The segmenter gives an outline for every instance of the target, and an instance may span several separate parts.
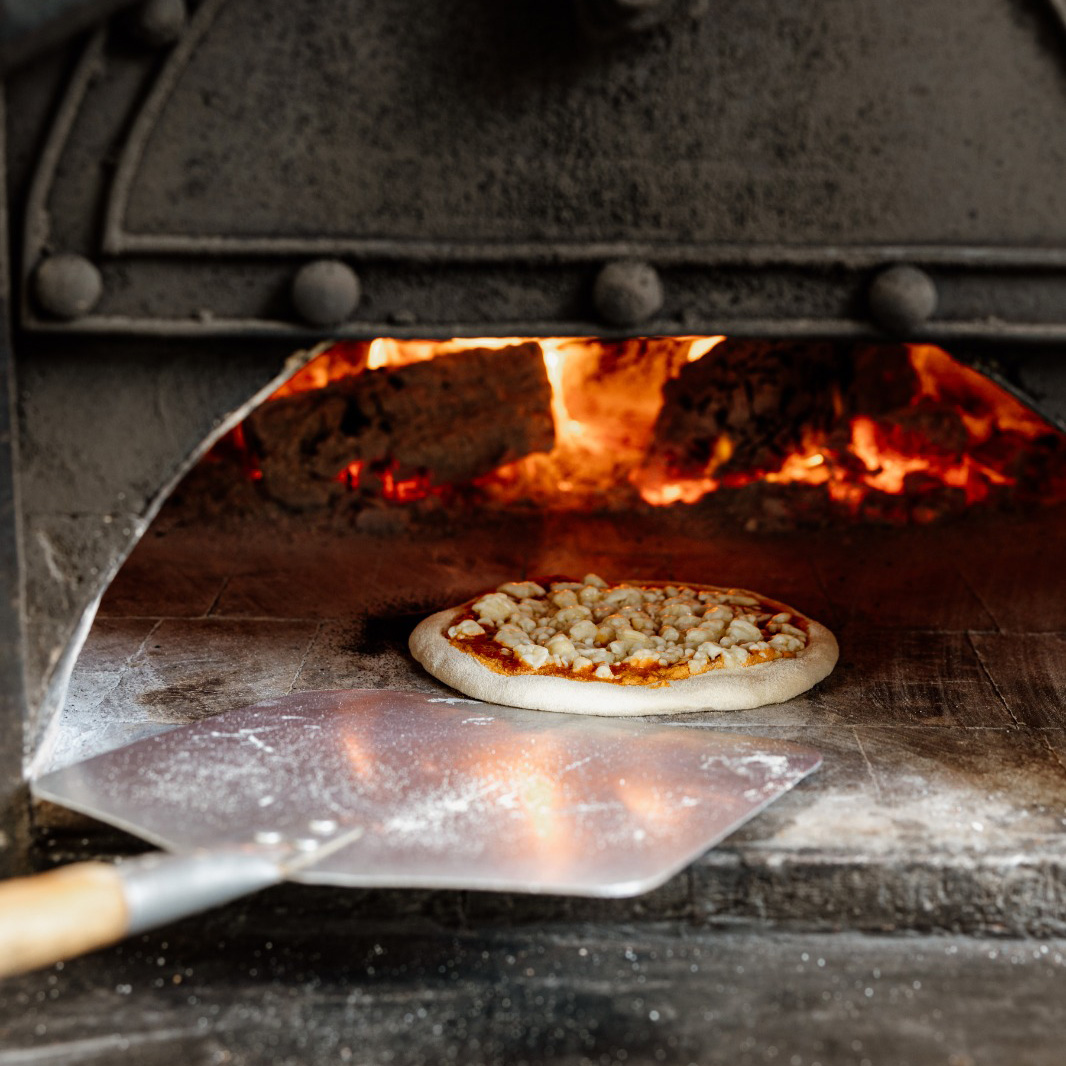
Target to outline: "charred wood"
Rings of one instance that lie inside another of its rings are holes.
[[[831,440],[856,415],[899,421],[903,427],[925,430],[948,451],[960,446],[958,417],[945,409],[915,411],[908,408],[917,392],[917,380],[905,345],[852,347],[844,344],[727,339],[698,361],[685,366],[663,389],[663,407],[654,428],[649,460],[682,475],[702,474],[712,466],[716,473],[776,469],[787,455],[816,437]]]
[[[718,451],[718,466],[740,469],[774,468],[786,454],[800,446],[804,430],[827,430],[836,422],[840,407],[840,382],[847,373],[847,352],[839,345],[726,339],[700,360],[684,366],[676,377],[664,385],[662,409],[655,425],[649,459],[652,464],[668,464],[679,474],[703,474],[714,461],[719,440],[729,438],[728,455]]]
[[[258,459],[263,491],[278,501],[297,510],[321,506],[348,489],[341,473],[353,463],[361,464],[356,482],[380,485],[383,475],[396,481],[417,478],[436,484],[460,484],[533,452],[550,450],[554,441],[550,387],[539,347],[531,342],[498,350],[474,349],[395,369],[374,370],[334,382],[323,388],[266,402],[244,424],[248,442]]]

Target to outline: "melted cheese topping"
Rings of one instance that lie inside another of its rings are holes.
[[[582,680],[657,686],[716,669],[749,667],[781,658],[792,658],[807,646],[808,636],[804,619],[742,591],[712,587],[647,584],[612,586],[593,573],[581,581],[553,580],[544,585],[531,581],[506,583],[475,600],[445,632],[450,642],[497,672],[551,674]]]

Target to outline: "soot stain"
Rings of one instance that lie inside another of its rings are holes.
[[[159,689],[148,690],[137,697],[137,702],[150,710],[149,718],[163,722],[191,722],[209,716],[223,709],[215,706],[216,700],[228,687],[224,678],[217,676],[208,676],[178,682]],[[241,705],[231,700],[233,706]]]
[[[406,654],[410,634],[423,616],[422,614],[370,616],[345,642],[342,650],[354,655],[378,655],[388,652],[401,652]]]

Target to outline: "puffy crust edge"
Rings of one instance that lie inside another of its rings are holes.
[[[581,680],[551,675],[497,673],[454,645],[443,634],[465,611],[466,604],[434,613],[417,625],[408,642],[414,658],[432,675],[467,696],[487,702],[530,709],[609,716],[635,716],[706,710],[727,711],[749,709],[786,701],[806,691],[829,675],[840,656],[837,641],[828,628],[783,604],[779,606],[807,619],[808,645],[795,656],[747,667],[722,668],[656,687]],[[759,596],[762,602],[776,605],[776,601]]]

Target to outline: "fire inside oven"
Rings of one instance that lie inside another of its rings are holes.
[[[365,508],[421,504],[416,513],[452,505],[596,512],[697,503],[712,493],[735,513],[747,508],[745,527],[831,519],[929,522],[973,507],[1058,502],[1066,495],[1066,454],[1060,433],[1005,391],[934,346],[764,342],[715,336],[602,341],[574,338],[335,343],[308,364],[214,449],[196,478],[241,483],[240,470],[280,509],[302,512],[341,505],[356,515]]]

